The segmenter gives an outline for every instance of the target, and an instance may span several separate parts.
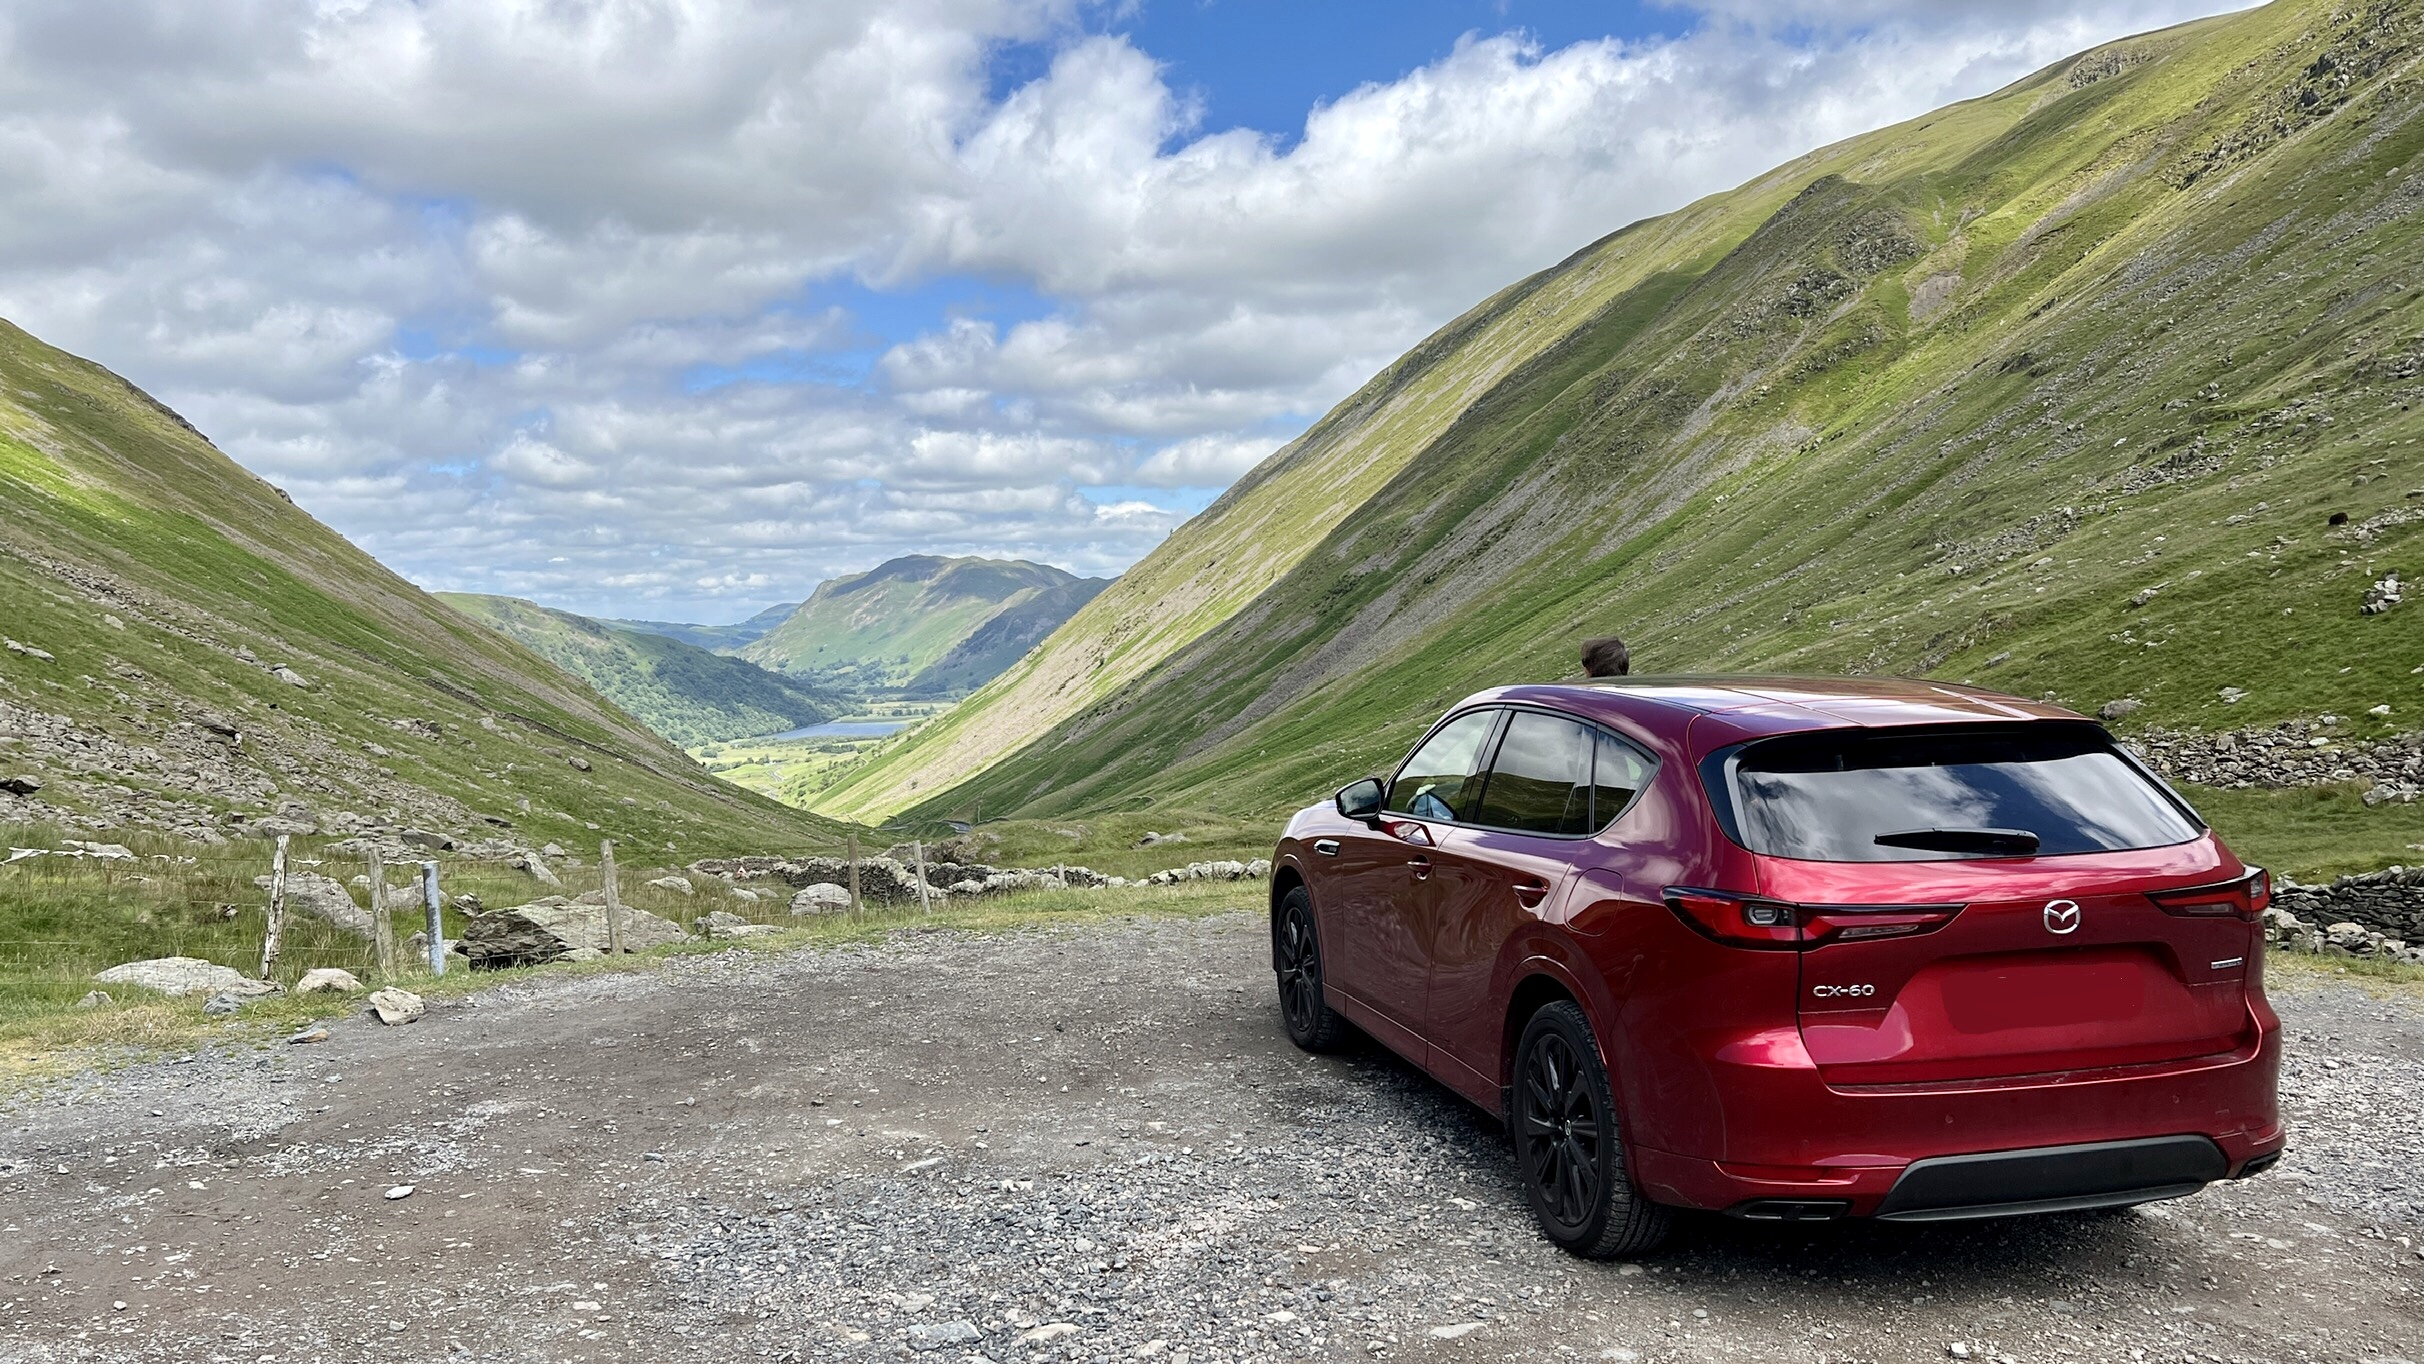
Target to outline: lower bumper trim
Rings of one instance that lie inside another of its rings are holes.
[[[1875,1213],[1882,1221],[1946,1221],[2122,1206],[2190,1195],[2227,1174],[2230,1165],[2214,1141],[2196,1134],[1929,1158],[1912,1163],[1896,1181]]]

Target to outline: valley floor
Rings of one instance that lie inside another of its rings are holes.
[[[1582,1264],[1545,1247],[1523,1213],[1496,1126],[1375,1048],[1319,1058],[1294,1051],[1277,1028],[1260,917],[1244,911],[1205,918],[1144,916],[991,936],[907,932],[875,945],[676,958],[649,972],[532,979],[437,1003],[426,1022],[393,1030],[349,1019],[321,1046],[228,1047],[67,1081],[20,1099],[0,1120],[0,1360],[601,1360],[1098,1359],[1928,1360],[1966,1358],[2293,1360],[2409,1356],[2424,1332],[2423,1006],[2410,986],[2373,994],[2305,962],[2277,972],[2276,999],[2290,1027],[2291,1154],[2275,1175],[2120,1217],[1956,1226],[1783,1229],[1699,1220],[1646,1266]]]

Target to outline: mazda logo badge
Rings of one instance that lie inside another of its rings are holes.
[[[2048,931],[2057,935],[2065,935],[2075,932],[2081,924],[2081,909],[2075,902],[2066,899],[2052,901],[2044,905],[2043,920]]]

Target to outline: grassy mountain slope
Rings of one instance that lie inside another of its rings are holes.
[[[763,636],[787,619],[801,604],[796,602],[777,605],[760,612],[743,621],[727,625],[709,625],[643,620],[603,619],[599,623],[612,627],[668,637],[696,647],[722,653],[731,653]]]
[[[909,697],[944,697],[968,694],[1010,668],[1109,585],[1109,579],[1073,579],[1009,603],[960,640],[938,660],[920,670],[901,690]]]
[[[718,654],[666,635],[624,628],[509,597],[440,593],[440,601],[517,640],[584,681],[653,730],[686,748],[717,740],[769,734],[829,719],[847,709],[841,702],[750,663]]]
[[[826,581],[782,624],[739,651],[741,656],[770,669],[870,692],[916,687],[924,693],[943,689],[933,681],[921,683],[921,675],[953,658],[955,650],[1004,612],[1017,612],[1010,630],[1056,603],[1078,606],[1066,589],[1085,581],[1051,566],[1025,562],[919,555],[892,559],[870,571]],[[984,654],[982,645],[948,664],[937,679],[970,674]],[[1060,622],[1054,618],[1034,637],[1039,638]]]
[[[2354,717],[2351,734],[2412,727],[2424,704],[2424,640],[2411,616],[2360,612],[2367,585],[2416,559],[2424,513],[2424,201],[2418,3],[2284,3],[2113,44],[1998,92],[1819,152],[1672,216],[1633,226],[1490,301],[1404,359],[1188,526],[1014,671],[841,787],[825,810],[996,815],[1173,804],[1232,811],[1282,809],[1392,760],[1443,704],[1482,684],[1570,674],[1578,636],[1620,629],[1644,670],[1788,669],[1939,674],[2084,705],[2137,697],[2140,723],[2230,728],[2323,711]],[[1214,569],[1261,582],[1245,595],[1181,590]],[[1119,651],[1157,628],[1162,642],[1148,663]],[[1409,394],[1436,395],[1423,421],[1400,410]]]
[[[315,811],[493,834],[500,821],[529,841],[593,839],[588,825],[653,849],[786,848],[831,841],[834,826],[708,777],[673,746],[531,651],[443,606],[295,507],[276,489],[235,465],[171,412],[109,372],[0,323],[0,632],[17,646],[0,652],[0,776],[30,775],[42,784],[33,797],[0,794],[0,823],[147,825],[194,836],[235,830],[230,819],[296,800]]]

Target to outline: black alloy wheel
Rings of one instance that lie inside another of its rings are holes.
[[[1285,895],[1274,923],[1274,962],[1283,1021],[1291,1041],[1301,1049],[1318,1052],[1333,1049],[1343,1040],[1348,1026],[1345,1019],[1328,1006],[1324,993],[1319,940],[1308,891],[1300,885]]]
[[[1519,1172],[1539,1226],[1547,1238],[1569,1252],[1588,1258],[1638,1254],[1654,1248],[1669,1232],[1671,1212],[1647,1200],[1634,1185],[1624,1159],[1608,1075],[1581,1009],[1568,1000],[1543,1006],[1530,1020],[1518,1045],[1510,1126]]]

